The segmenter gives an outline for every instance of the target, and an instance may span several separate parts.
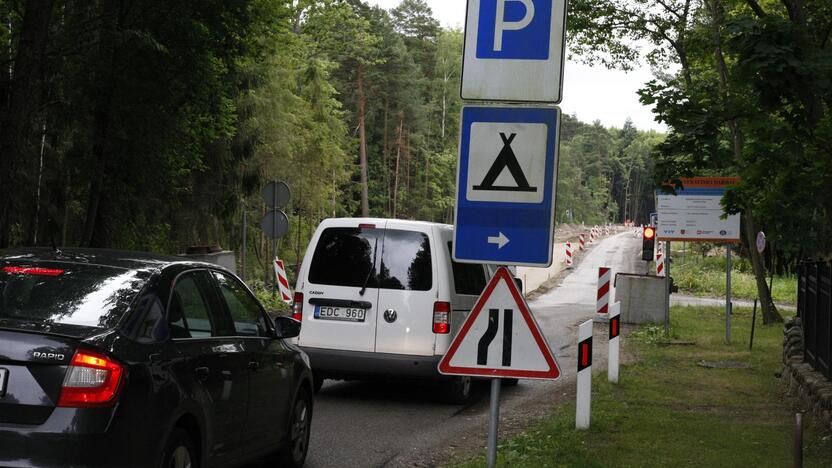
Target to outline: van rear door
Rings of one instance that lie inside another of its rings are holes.
[[[431,224],[417,225],[389,220],[385,232],[378,283],[379,287],[376,344],[376,352],[383,353],[419,355],[428,356],[433,354],[436,340],[432,328],[434,303],[437,299],[437,269],[432,252],[436,249],[431,244]]]
[[[303,324],[298,343],[302,347],[323,348],[370,352],[374,351],[378,308],[378,277],[384,233],[385,222],[362,223],[360,219],[350,220],[333,220],[323,226],[314,242],[315,247],[308,269],[307,281],[304,286]]]

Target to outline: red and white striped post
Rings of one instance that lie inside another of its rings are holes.
[[[576,429],[589,429],[591,408],[592,350],[593,322],[592,319],[580,324],[578,331],[577,385],[576,398]]]
[[[565,260],[567,268],[571,268],[573,263],[573,258],[572,247],[571,242],[567,241],[565,244],[566,254],[566,258]]]
[[[611,274],[611,269],[607,267],[599,267],[597,295],[597,301],[596,312],[601,315],[606,316],[608,312],[610,292]]]
[[[287,303],[291,304],[292,300],[291,293],[289,287],[288,278],[285,269],[284,262],[276,257],[275,256],[274,263],[274,267],[277,280],[282,300]]]
[[[609,323],[609,339],[608,362],[608,380],[613,383],[618,383],[619,377],[620,333],[620,302],[615,302],[610,306]]]
[[[609,224],[606,224],[605,227],[605,235],[608,236],[610,235],[610,229]]]
[[[579,251],[584,251],[586,247],[585,246],[585,238],[583,233],[579,234]]]
[[[590,230],[588,234],[588,241],[590,245],[594,244],[594,234],[592,230]]]

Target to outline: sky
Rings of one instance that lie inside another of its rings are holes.
[[[563,97],[560,107],[564,113],[577,116],[580,120],[589,123],[599,120],[606,127],[622,127],[628,116],[637,128],[644,130],[653,129],[663,132],[667,130],[664,125],[654,121],[650,108],[639,103],[636,91],[652,78],[652,73],[646,66],[628,73],[615,70],[608,70],[602,67],[590,67],[574,61],[568,61],[564,67],[564,76]],[[434,12],[434,16],[443,26],[464,29],[466,6],[466,0],[426,0]],[[398,5],[401,0],[364,0],[389,10]]]

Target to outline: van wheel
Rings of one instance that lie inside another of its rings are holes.
[[[196,452],[193,444],[187,432],[179,427],[174,428],[166,444],[161,465],[161,468],[196,468],[199,466]]]
[[[472,402],[474,395],[474,383],[471,377],[464,376],[466,377],[452,377],[445,385],[445,400],[451,404],[466,404]]]
[[[506,387],[510,387],[517,386],[519,382],[519,379],[515,378],[503,378],[505,379],[501,379],[502,386]]]

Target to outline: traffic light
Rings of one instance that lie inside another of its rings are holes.
[[[654,226],[648,226],[643,229],[643,241],[642,260],[648,261],[652,261],[654,258],[654,253],[656,233]]]

